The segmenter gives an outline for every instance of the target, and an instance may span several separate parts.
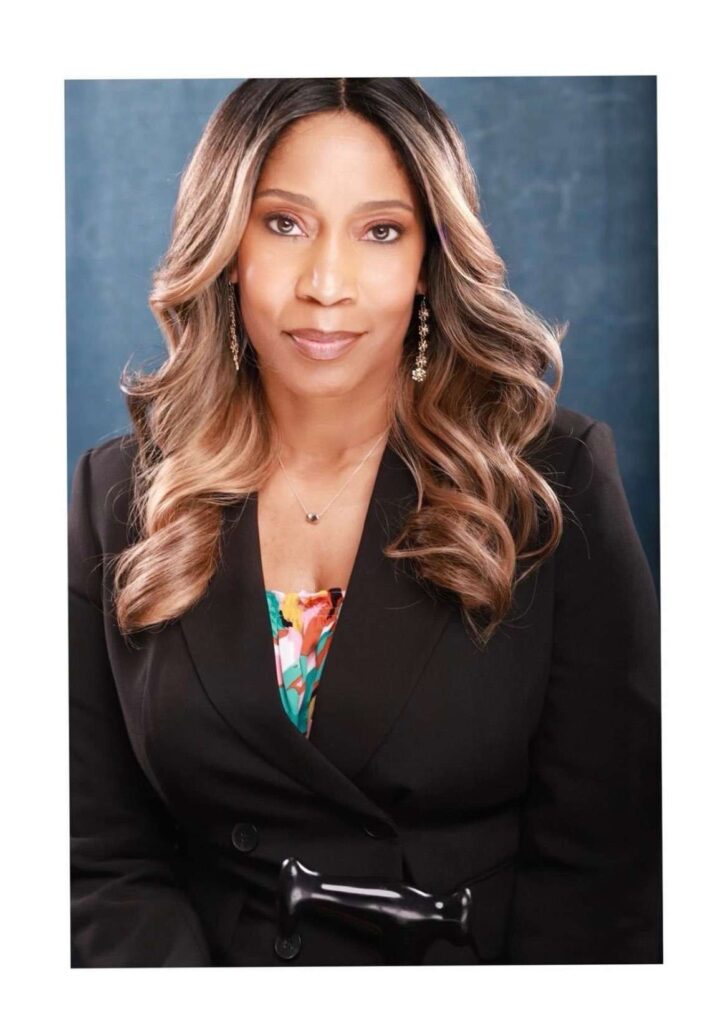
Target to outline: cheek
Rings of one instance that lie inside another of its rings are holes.
[[[401,337],[409,325],[414,308],[413,303],[414,284],[407,275],[392,275],[384,276],[373,288],[367,289],[367,297],[365,303],[368,308],[373,326],[385,337],[395,334]]]
[[[287,295],[290,290],[290,284],[280,266],[269,260],[258,257],[252,260],[241,261],[239,265],[239,283],[241,307],[245,314],[252,317],[258,315],[275,315],[283,306]]]
[[[361,298],[374,310],[379,310],[382,315],[399,319],[405,311],[412,309],[413,297],[416,285],[416,274],[413,274],[409,266],[404,267],[395,263],[390,264],[381,259],[376,266],[370,267],[361,275],[359,293]]]

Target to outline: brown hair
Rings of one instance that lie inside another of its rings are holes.
[[[514,586],[557,547],[563,527],[560,504],[553,490],[526,458],[527,450],[551,422],[562,374],[560,344],[567,327],[552,327],[525,306],[505,284],[505,267],[481,221],[476,177],[456,127],[413,78],[360,78],[356,79],[247,79],[213,113],[182,177],[168,250],[155,274],[149,302],[164,336],[169,356],[155,373],[125,373],[122,378],[138,446],[134,462],[132,516],[139,539],[115,558],[114,586],[117,623],[125,635],[179,616],[202,596],[218,564],[222,508],[259,489],[273,469],[272,427],[254,353],[243,333],[243,363],[237,374],[228,347],[226,290],[263,163],[283,131],[299,119],[320,111],[349,111],[369,121],[386,136],[410,177],[425,212],[427,293],[431,312],[426,381],[417,385],[410,376],[418,338],[415,305],[391,399],[390,444],[412,471],[419,496],[399,535],[384,551],[391,559],[408,559],[417,578],[455,596],[475,643],[485,644],[510,607]]]

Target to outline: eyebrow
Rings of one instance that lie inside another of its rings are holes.
[[[318,210],[316,203],[308,196],[277,188],[271,188],[255,193],[254,199],[262,198],[268,196],[275,196],[314,210]],[[361,203],[354,208],[354,212],[369,212],[384,208],[399,207],[414,214],[415,212],[411,205],[401,200],[395,199],[387,200],[374,200]]]

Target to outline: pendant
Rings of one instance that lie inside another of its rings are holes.
[[[317,523],[319,520],[319,515],[315,513],[306,513],[306,521],[310,523]]]

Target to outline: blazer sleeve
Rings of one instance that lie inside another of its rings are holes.
[[[91,967],[147,966],[204,966],[210,964],[210,954],[198,915],[175,879],[173,830],[162,802],[136,759],[127,732],[106,647],[102,594],[101,545],[93,525],[92,449],[81,457],[74,473],[69,518],[69,682],[72,966]]]
[[[605,423],[593,422],[576,443],[564,501],[565,529],[557,552],[552,657],[549,680],[530,748],[530,782],[521,818],[521,854],[516,876],[506,960],[515,963],[662,963],[659,616],[654,582],[632,520],[619,472],[612,431]]]

